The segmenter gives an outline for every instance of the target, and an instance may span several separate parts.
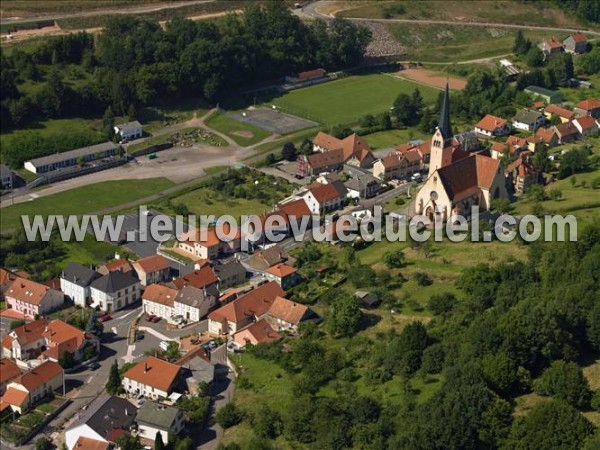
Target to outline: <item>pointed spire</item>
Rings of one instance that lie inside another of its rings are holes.
[[[450,121],[450,112],[449,108],[450,106],[449,91],[449,87],[447,82],[440,113],[440,117],[438,127],[443,136],[445,140],[449,139],[453,137]]]

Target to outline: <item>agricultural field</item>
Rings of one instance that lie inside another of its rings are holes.
[[[241,122],[231,118],[223,114],[213,114],[205,123],[210,127],[225,134],[235,141],[238,144],[242,146],[249,146],[257,143],[268,137],[271,134],[267,131],[247,123]]]
[[[21,215],[27,215],[32,217],[36,214],[46,216],[50,214],[63,215],[77,215],[95,212],[114,207],[157,193],[175,185],[165,178],[152,178],[154,179],[110,181],[89,185],[56,194],[38,198],[28,202],[6,207],[1,209],[0,227],[4,231],[21,227]]]
[[[460,25],[443,25],[394,23],[387,24],[387,28],[394,37],[406,47],[406,59],[427,62],[448,62],[499,57],[512,53],[512,49],[517,30],[489,27],[468,27]],[[535,42],[542,40],[549,33],[541,31],[525,31],[523,35]]]
[[[369,75],[352,76],[338,80],[289,92],[273,100],[272,103],[287,112],[329,125],[353,123],[367,114],[377,114],[389,110],[397,96],[401,93],[411,94],[418,87],[423,97],[426,102],[433,102],[437,97],[439,90],[386,74],[371,74]]]
[[[381,2],[333,2],[325,7],[339,16],[346,17],[382,18],[431,20],[438,20],[462,22],[480,22],[562,27],[573,27],[578,28],[584,26],[579,20],[564,13],[556,8],[548,7],[548,4],[537,4],[514,1],[492,1],[488,0],[472,2],[434,0],[426,2],[403,1]]]

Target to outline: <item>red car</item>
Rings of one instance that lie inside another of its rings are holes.
[[[107,314],[102,315],[99,319],[100,322],[104,322],[112,320],[112,316],[110,314],[106,313]]]
[[[152,318],[152,322],[155,323],[159,322],[161,319],[161,317],[159,316],[155,316]]]
[[[156,317],[155,315],[151,314],[150,314],[146,316],[146,320],[149,322],[153,322]]]

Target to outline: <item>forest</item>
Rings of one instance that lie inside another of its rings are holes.
[[[293,72],[321,67],[330,71],[359,64],[371,34],[366,28],[342,19],[305,24],[290,12],[283,2],[270,2],[266,8],[250,4],[241,14],[230,14],[219,20],[197,22],[176,16],[163,27],[157,23],[126,16],[111,19],[102,33],[96,36],[83,32],[48,39],[33,49],[15,48],[2,53],[0,64],[1,127],[3,131],[23,127],[36,119],[70,117],[101,117],[108,107],[118,116],[162,98],[176,96],[203,97],[211,102],[221,101],[227,95],[257,83],[277,79]],[[27,90],[32,84],[41,85],[41,89]]]
[[[583,230],[577,243],[529,243],[526,261],[503,262],[497,265],[480,264],[464,271],[456,282],[460,296],[449,292],[432,295],[428,307],[434,315],[430,323],[412,322],[399,331],[384,331],[368,336],[361,332],[369,327],[368,312],[363,311],[353,295],[333,289],[318,300],[328,305],[329,311],[323,326],[303,325],[300,339],[258,345],[251,350],[254,357],[275,364],[292,379],[293,409],[259,404],[253,411],[240,407],[230,412],[227,427],[247,420],[255,437],[249,448],[277,448],[282,439],[293,447],[430,450],[455,449],[596,449],[600,444],[600,433],[582,413],[600,409],[600,391],[592,392],[580,367],[600,350],[600,226],[594,225]],[[401,402],[393,396],[358,393],[357,382],[376,387],[393,379],[403,393]],[[410,382],[418,379],[425,383],[433,377],[443,380],[441,386],[427,401],[418,403]],[[360,266],[348,248],[346,261],[348,277],[356,281],[368,267]],[[526,415],[516,412],[517,397],[533,393],[539,398]],[[318,247],[305,246],[298,256],[298,264],[303,265],[319,257]],[[241,374],[237,389],[254,389],[251,381]],[[388,267],[397,267],[402,260],[388,255],[383,259]],[[387,285],[379,275],[370,273],[371,285]],[[220,447],[230,450],[239,448],[236,442]]]

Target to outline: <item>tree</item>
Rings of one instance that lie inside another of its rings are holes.
[[[390,130],[392,127],[392,123],[389,112],[385,112],[381,114],[380,119],[380,127],[384,130]]]
[[[241,422],[242,418],[241,412],[238,409],[233,403],[228,403],[217,412],[216,417],[216,421],[219,425],[225,429],[229,428]]]
[[[353,335],[358,330],[362,316],[362,312],[360,308],[359,301],[353,294],[342,294],[335,297],[331,305],[329,315],[327,319],[328,330],[335,336],[344,336]]]
[[[282,150],[282,156],[285,160],[290,161],[295,161],[297,156],[296,148],[293,142],[286,142],[283,147]]]
[[[252,420],[252,427],[257,436],[262,437],[260,438],[275,439],[281,433],[283,425],[281,415],[266,405],[262,405]]]
[[[119,372],[118,363],[116,359],[111,366],[108,379],[105,386],[106,391],[110,394],[113,395],[117,394],[122,388],[121,380],[121,376]]]
[[[548,157],[548,149],[545,147],[539,148],[541,149],[536,150],[533,156],[532,161],[534,167],[538,172],[542,173],[546,173],[550,171],[551,167],[551,163]]]
[[[424,373],[429,374],[436,374],[441,372],[443,368],[445,356],[445,352],[442,344],[437,343],[427,347],[423,352],[421,368]]]
[[[108,106],[104,113],[102,121],[103,125],[103,132],[107,135],[108,139],[112,139],[114,134],[115,116],[111,106]]]
[[[163,450],[165,449],[165,445],[162,438],[162,432],[157,432],[155,437],[154,446],[154,450]]]
[[[558,360],[553,362],[551,366],[543,372],[542,376],[534,383],[534,388],[536,392],[544,395],[550,395],[558,399],[563,400],[575,407],[583,407],[588,406],[591,398],[591,392],[587,382],[580,368],[576,363]]]
[[[509,438],[506,443],[505,448],[518,450],[541,449],[561,449],[568,450],[581,448],[586,439],[594,432],[594,426],[574,408],[564,402],[552,400],[538,403],[524,416],[517,418],[512,427]]]
[[[375,118],[372,114],[367,114],[361,118],[360,123],[361,127],[366,128],[371,128],[377,125],[377,122]]]
[[[492,200],[492,209],[497,211],[503,214],[509,214],[514,211],[514,208],[510,200],[506,198],[498,198]]]
[[[523,33],[520,29],[517,33],[513,46],[513,52],[519,55],[526,54],[533,44],[529,40],[525,38]]]
[[[53,447],[51,442],[48,438],[44,437],[41,437],[36,440],[35,446],[35,450],[51,450]]]
[[[136,114],[136,109],[134,104],[132,103],[130,103],[127,111],[127,115],[130,121],[131,120],[135,120]]]
[[[536,46],[534,46],[528,50],[525,57],[525,60],[528,66],[536,68],[537,67],[541,67],[544,63],[544,55],[542,51]]]
[[[555,201],[557,201],[561,199],[563,195],[561,190],[557,188],[550,190],[549,194],[551,199]]]
[[[402,268],[405,264],[405,259],[404,255],[402,251],[387,251],[383,256],[383,260],[387,267],[391,269],[394,268]]]
[[[456,303],[456,297],[452,293],[446,292],[439,294],[435,294],[431,296],[428,302],[428,309],[435,315],[443,315],[447,314],[452,311],[453,308]]]
[[[59,363],[63,369],[66,369],[74,367],[75,363],[75,361],[73,353],[66,351],[59,357]]]
[[[600,302],[595,302],[589,314],[588,324],[589,323],[587,332],[588,338],[596,350],[600,352]]]
[[[140,442],[138,437],[134,437],[128,434],[125,434],[118,438],[116,442],[118,448],[122,450],[142,450],[143,447]]]

